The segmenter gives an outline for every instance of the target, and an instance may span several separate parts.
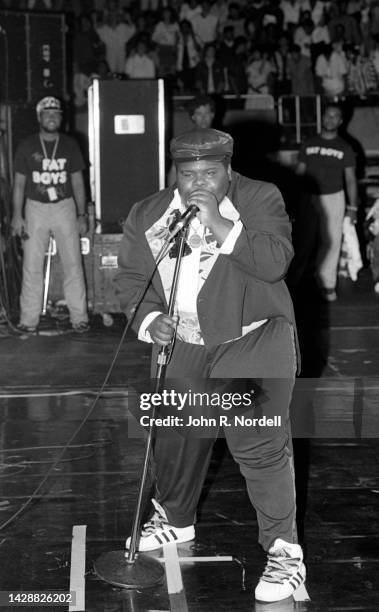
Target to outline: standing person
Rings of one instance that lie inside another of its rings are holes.
[[[201,0],[201,12],[195,15],[191,18],[194,34],[202,47],[210,43],[215,43],[217,36],[219,23],[217,17],[210,13],[211,3],[207,0]]]
[[[177,188],[162,190],[134,206],[127,221],[119,255],[119,271],[116,284],[122,307],[129,318],[135,310],[134,327],[140,339],[153,343],[153,368],[159,347],[171,343],[176,335],[167,372],[170,383],[192,389],[214,384],[236,384],[261,385],[263,402],[247,409],[250,416],[267,409],[283,416],[284,429],[275,433],[251,427],[225,426],[224,431],[228,445],[245,478],[250,499],[257,513],[260,542],[268,556],[268,562],[255,591],[256,599],[268,602],[282,600],[292,595],[305,578],[302,550],[296,541],[294,476],[288,418],[288,408],[292,392],[296,367],[293,307],[283,279],[293,254],[290,225],[280,192],[274,185],[249,179],[233,172],[230,165],[234,140],[226,133],[211,129],[190,131],[172,140],[170,149],[177,171]],[[218,430],[217,425],[206,437],[185,427],[176,435],[175,431],[157,431],[154,447],[156,482],[155,515],[143,528],[139,542],[139,551],[159,549],[163,542],[184,542],[194,539],[196,509],[211,456],[212,446]],[[154,270],[154,260],[177,210],[184,211],[193,204],[200,210],[190,224],[188,240],[190,252],[183,260],[176,297],[177,319],[167,316],[167,303],[175,262],[167,257],[155,272],[140,307],[136,308],[138,297]],[[217,407],[187,405],[185,410],[204,415],[217,414]]]
[[[293,95],[304,96],[310,96],[314,95],[314,82],[312,70],[311,61],[309,57],[303,55],[299,46],[297,45],[293,45],[290,49],[290,57],[288,61],[288,72],[291,82],[291,92]]]
[[[137,41],[135,50],[132,50],[125,63],[125,74],[131,79],[154,79],[156,75],[156,68],[154,62],[148,54],[148,48],[145,39],[141,34],[141,38]]]
[[[203,58],[197,65],[195,69],[195,86],[197,91],[202,94],[206,94],[210,95],[223,93],[225,88],[225,78],[223,67],[216,55],[216,46],[212,43],[208,43],[203,50]]]
[[[232,26],[225,26],[223,33],[223,36],[219,44],[217,51],[217,58],[223,67],[225,84],[225,93],[232,93],[236,94],[243,93],[238,91],[237,84],[234,78],[234,76],[238,62],[237,56],[235,52],[235,44],[234,31]]]
[[[178,86],[181,92],[192,93],[195,88],[195,69],[200,60],[200,46],[196,40],[193,31],[191,23],[187,20],[180,21],[180,33],[177,45],[177,61],[176,65]]]
[[[274,81],[273,76],[275,73],[275,67],[272,61],[269,59],[267,51],[264,47],[258,47],[253,49],[246,67],[247,80],[248,84],[248,93],[257,95],[262,94],[270,94],[272,90]],[[248,108],[248,103],[245,107]]]
[[[318,274],[320,285],[324,298],[328,301],[335,301],[337,297],[336,289],[337,277],[337,269],[341,245],[343,220],[346,212],[354,223],[356,219],[358,196],[355,168],[355,155],[349,144],[337,134],[344,119],[339,105],[329,104],[324,110],[322,117],[322,127],[321,134],[313,137],[303,143],[300,149],[297,170],[298,174],[308,174],[316,186],[317,193],[312,194],[319,214],[320,226],[320,241],[318,259]],[[346,207],[345,186],[348,198],[348,204]]]
[[[369,242],[367,250],[368,252],[374,284],[374,292],[379,295],[379,199],[377,199],[367,212],[366,215],[366,232]]]
[[[272,56],[272,60],[276,70],[275,89],[275,94],[278,98],[281,95],[287,95],[291,93],[291,79],[289,71],[289,64],[291,60],[291,47],[288,35],[283,34],[280,38]]]
[[[332,45],[323,45],[323,51],[317,58],[315,65],[315,73],[320,80],[323,92],[325,96],[332,98],[340,96],[344,93],[346,85],[347,67],[345,55],[340,53],[340,49],[341,45],[340,41],[334,41]]]
[[[53,233],[62,263],[64,279],[64,291],[73,331],[80,333],[89,331],[86,301],[86,292],[81,257],[79,235],[87,232],[86,198],[83,176],[84,162],[78,146],[72,138],[60,132],[62,117],[61,103],[56,97],[45,97],[39,101],[36,107],[38,121],[40,126],[39,133],[29,137],[22,142],[17,149],[14,163],[15,173],[13,193],[13,210],[12,227],[13,233],[23,237],[23,274],[20,304],[21,312],[19,330],[24,333],[35,334],[38,326],[42,303],[43,285],[43,264],[50,234]],[[25,202],[24,217],[22,211]]]
[[[164,7],[161,13],[161,18],[155,27],[151,38],[152,42],[156,43],[158,48],[159,72],[159,76],[163,78],[169,76],[173,76],[176,68],[177,52],[177,45],[180,34],[180,30],[175,11],[170,7]]]
[[[126,53],[126,46],[129,40],[135,35],[136,29],[135,25],[131,22],[127,23],[121,20],[121,15],[115,7],[107,13],[105,22],[96,28],[97,33],[101,40],[105,46],[105,50],[106,60],[112,73],[122,73],[124,69]]]

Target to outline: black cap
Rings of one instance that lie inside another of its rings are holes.
[[[199,161],[205,159],[211,159],[215,161],[221,161],[231,158],[233,153],[233,139],[228,133],[213,129],[197,129],[185,133],[173,139],[170,144],[170,151],[172,159],[177,162]]]

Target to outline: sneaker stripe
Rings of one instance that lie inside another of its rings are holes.
[[[169,543],[171,542],[169,541],[171,541],[169,536],[163,531],[162,531],[161,535],[164,539],[165,537],[166,542]]]
[[[161,546],[162,544],[163,546],[163,542],[159,536],[160,535],[155,534],[157,535],[154,536]]]
[[[170,528],[169,532],[172,536],[174,541],[178,539],[178,537],[176,533],[172,530]]]
[[[289,582],[293,587],[298,588],[302,582],[303,580],[302,576],[298,573],[296,574],[290,578]]]

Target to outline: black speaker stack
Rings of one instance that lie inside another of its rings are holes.
[[[64,99],[67,95],[66,36],[65,15],[58,13],[43,13],[0,10],[0,104],[3,110],[2,116],[8,118],[8,142],[11,158],[20,141],[38,129],[35,112],[35,104],[44,96],[53,95]]]

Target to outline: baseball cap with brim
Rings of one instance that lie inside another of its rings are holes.
[[[36,107],[36,110],[38,117],[43,111],[48,110],[54,110],[58,112],[62,112],[62,109],[60,100],[54,97],[50,96],[46,97],[45,97],[39,101]]]
[[[233,139],[229,134],[215,129],[197,129],[185,133],[173,139],[170,144],[170,151],[172,159],[176,162],[182,162],[208,160],[215,161],[223,161],[232,157],[233,151]]]

